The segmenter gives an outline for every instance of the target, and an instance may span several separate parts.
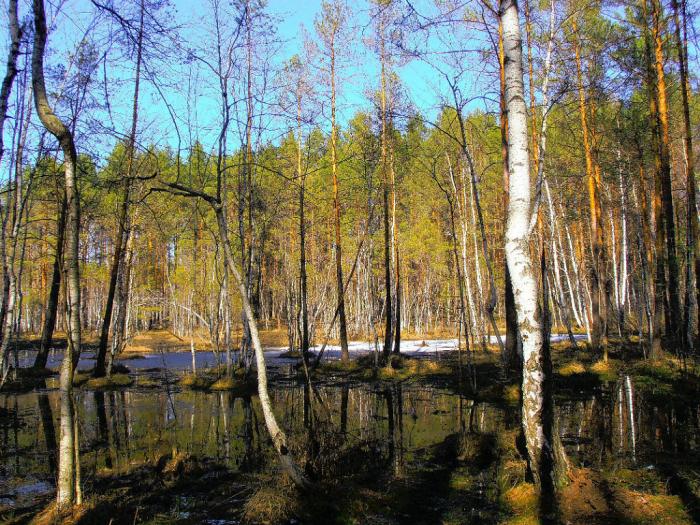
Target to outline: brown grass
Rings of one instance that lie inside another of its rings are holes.
[[[179,383],[181,386],[195,390],[204,390],[210,388],[214,381],[212,378],[200,375],[187,374],[180,379]]]
[[[128,374],[112,374],[112,377],[101,377],[88,379],[85,383],[86,388],[98,390],[101,389],[112,389],[130,386],[134,381]]]
[[[590,371],[599,377],[603,381],[614,381],[617,377],[618,366],[616,362],[609,360],[607,362],[600,360],[593,363],[590,367]]]
[[[299,513],[299,506],[297,498],[293,497],[293,493],[289,488],[279,485],[275,486],[264,486],[258,489],[246,502],[244,506],[243,519],[243,523],[250,524],[259,524],[274,525],[287,523]]]
[[[558,374],[564,377],[568,377],[585,373],[586,369],[584,365],[577,361],[572,361],[560,367],[557,371]]]

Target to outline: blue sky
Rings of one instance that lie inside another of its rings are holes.
[[[219,104],[216,80],[198,63],[186,63],[183,56],[176,56],[167,63],[154,64],[161,93],[149,82],[143,83],[139,126],[141,143],[176,146],[177,142],[171,118],[163,99],[163,94],[179,119],[184,148],[188,147],[187,120],[196,120],[194,139],[200,139],[207,149],[214,147],[218,130]],[[370,3],[362,1],[349,3],[352,14],[352,45],[348,46],[345,66],[338,74],[338,118],[341,126],[358,111],[371,109],[369,96],[379,86],[379,70],[377,58],[362,42],[373,35],[369,14]],[[314,20],[321,7],[321,0],[297,2],[269,0],[266,11],[278,21],[277,34],[282,45],[273,62],[277,67],[300,50],[302,45],[300,36],[302,26],[314,37]],[[133,84],[133,61],[123,58],[115,59],[115,52],[107,64],[111,112],[91,110],[100,123],[122,134],[129,128]],[[56,18],[57,24],[50,36],[48,64],[66,63],[66,57],[87,30],[94,11],[89,0],[68,0]],[[445,87],[434,69],[421,60],[404,61],[395,67],[407,97],[415,108],[430,117],[434,115]],[[172,23],[182,26],[179,36],[183,45],[197,48],[197,53],[206,53],[212,50],[210,3],[205,0],[173,0],[174,12]],[[114,138],[90,130],[77,139],[86,149],[103,153],[111,148]],[[104,102],[103,91],[104,70],[101,66],[95,73],[95,95]],[[284,125],[278,122],[265,139],[274,140]],[[235,148],[239,142],[235,125],[229,137],[230,148]],[[99,31],[91,31],[89,36],[99,41],[103,36]],[[188,81],[198,85],[188,99]],[[318,124],[327,129],[328,125],[321,119]],[[433,40],[432,45],[439,47],[440,43]]]

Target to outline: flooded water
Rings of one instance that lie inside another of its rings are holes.
[[[274,380],[271,393],[279,422],[288,433],[294,454],[317,479],[365,476],[374,480],[398,475],[419,477],[430,468],[430,451],[455,435],[467,433],[493,436],[518,427],[518,408],[504,403],[479,402],[444,385],[415,383],[373,384],[328,379],[318,384],[310,397],[284,359],[271,355]],[[249,473],[275,471],[278,467],[266,433],[257,397],[241,398],[227,392],[205,392],[185,390],[170,381],[158,388],[133,388],[104,392],[76,389],[76,401],[80,425],[81,468],[87,483],[104,469],[127,472],[132,465],[152,461],[175,450],[211,460],[233,472]],[[700,401],[680,404],[638,390],[629,376],[591,390],[570,385],[557,389],[557,426],[573,466],[651,469],[663,461],[694,461],[700,435]],[[22,509],[54,492],[59,406],[58,391],[43,388],[24,394],[0,394],[0,507]],[[127,362],[134,371],[163,379],[164,371],[144,371],[165,365],[172,369],[185,369],[192,363],[188,354],[165,353]],[[488,505],[485,487],[475,484],[470,502],[475,508]],[[492,483],[487,472],[492,466],[484,465],[480,484]],[[214,364],[204,352],[199,366]]]

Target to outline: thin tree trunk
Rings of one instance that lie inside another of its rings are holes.
[[[692,141],[692,130],[689,105],[689,86],[688,75],[686,26],[687,22],[685,6],[685,0],[682,0],[682,10],[677,0],[672,0],[674,15],[676,44],[679,61],[680,79],[683,108],[684,128],[684,141],[686,165],[686,192],[687,196],[686,213],[686,280],[684,330],[684,339],[688,353],[694,354],[695,334],[700,324],[700,286],[700,251],[697,247],[697,240],[699,231],[696,198],[696,186],[694,166],[694,155]],[[683,36],[681,36],[681,13],[682,19]]]
[[[39,350],[35,359],[34,368],[40,369],[46,367],[49,352],[53,342],[53,333],[55,329],[59,299],[65,231],[66,223],[67,205],[65,194],[61,197],[60,206],[59,217],[57,221],[57,229],[55,253],[52,272],[51,285],[45,309],[46,314],[42,331],[42,336]]]
[[[680,303],[679,282],[679,270],[677,256],[675,232],[675,219],[671,178],[671,163],[669,121],[664,65],[663,36],[661,30],[661,6],[659,0],[651,0],[652,12],[652,36],[654,44],[654,65],[656,77],[657,116],[659,123],[659,139],[662,211],[664,216],[663,225],[665,229],[667,282],[668,300],[669,304],[667,324],[672,330],[668,335],[678,342],[682,342],[682,319]]]
[[[602,274],[604,270],[603,253],[604,247],[602,213],[600,202],[600,189],[599,170],[594,160],[590,137],[590,132],[587,115],[588,111],[586,101],[581,62],[580,39],[575,18],[571,20],[574,32],[574,46],[579,102],[579,110],[583,137],[590,216],[591,241],[593,245],[593,257],[590,274],[591,288],[591,345],[596,352],[602,350],[605,361],[607,358],[607,338],[605,332],[605,323],[604,308],[601,304],[601,288]]]
[[[380,139],[381,145],[381,156],[380,165],[382,173],[383,198],[384,210],[383,218],[384,236],[384,263],[385,285],[385,322],[384,345],[383,352],[386,359],[391,351],[393,319],[392,308],[391,261],[390,240],[389,199],[390,187],[388,169],[388,151],[387,106],[387,82],[384,27],[382,15],[380,13],[380,25],[379,30],[381,71],[380,76],[381,135]]]
[[[666,284],[665,268],[664,245],[665,230],[664,225],[664,216],[662,212],[662,168],[660,127],[658,115],[657,85],[654,76],[651,36],[648,21],[648,7],[647,0],[642,0],[644,23],[644,38],[647,92],[649,103],[654,159],[654,184],[652,195],[651,209],[653,220],[654,260],[653,271],[654,275],[653,312],[653,322],[651,338],[651,345],[648,357],[653,358],[657,357],[661,350],[661,326]],[[642,174],[642,184],[644,183]]]
[[[224,249],[224,253],[239,290],[244,312],[249,328],[256,361],[258,394],[262,409],[265,423],[268,431],[281,462],[297,485],[303,488],[307,487],[309,482],[304,474],[294,462],[288,447],[286,435],[279,427],[272,408],[267,386],[267,378],[265,358],[258,332],[257,325],[244,282],[236,266],[229,238],[226,217],[223,209],[219,203],[212,203],[216,214],[219,233]]]
[[[81,498],[77,435],[72,390],[74,359],[79,358],[81,345],[79,247],[80,209],[76,177],[77,156],[72,133],[54,113],[49,104],[46,92],[43,61],[47,31],[43,0],[33,0],[34,23],[35,27],[32,61],[32,83],[37,114],[45,128],[57,138],[64,155],[65,186],[67,206],[66,251],[65,255],[67,334],[68,346],[63,359],[59,382],[61,409],[58,482],[57,489],[57,505],[61,507],[79,504]]]
[[[341,357],[341,361],[348,361],[349,357],[347,327],[343,283],[342,254],[339,191],[337,168],[337,139],[336,116],[335,41],[331,39],[330,58],[331,62],[330,71],[331,93],[331,155],[333,187],[335,250],[336,282]]]
[[[128,298],[128,292],[118,290],[120,283],[120,274],[126,270],[121,266],[125,259],[123,251],[130,235],[131,222],[130,217],[130,201],[133,182],[133,169],[137,128],[140,85],[140,77],[142,61],[142,44],[143,40],[145,5],[141,0],[139,29],[136,46],[136,71],[133,100],[131,128],[126,151],[127,158],[126,175],[123,182],[124,186],[119,218],[118,229],[108,291],[99,343],[93,375],[97,377],[104,376],[106,372],[107,350],[110,327],[112,323],[112,317],[115,295],[121,299]],[[122,336],[120,334],[113,333],[113,338]],[[120,311],[125,309],[125,305],[120,305]],[[117,323],[117,329],[120,329],[121,323]]]
[[[302,120],[302,95],[300,86],[297,86],[297,125],[298,129],[297,148],[297,177],[299,185],[299,220],[300,254],[299,264],[300,280],[301,338],[301,349],[302,355],[308,368],[309,338],[308,307],[308,290],[306,264],[306,232],[305,209],[305,190],[306,174],[302,170],[302,132],[301,128]]]

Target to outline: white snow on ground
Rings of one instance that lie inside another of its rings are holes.
[[[414,356],[427,356],[441,352],[448,351],[454,351],[457,347],[457,339],[426,339],[424,340],[409,340],[401,342],[401,353]],[[351,341],[348,346],[349,353],[355,357],[371,353],[376,350],[381,352],[383,344],[380,341],[375,349],[374,342],[362,341]],[[323,359],[340,359],[340,346],[328,344],[325,349]],[[279,347],[265,351],[266,357],[274,358],[279,358],[281,354],[287,351],[286,347]],[[554,334],[550,337],[552,342],[557,342],[569,339],[566,334]],[[316,353],[320,350],[322,345],[317,345],[310,348],[311,352]],[[497,340],[495,336],[490,336],[490,344],[497,344]],[[580,340],[585,339],[586,335],[574,335],[576,340]]]

